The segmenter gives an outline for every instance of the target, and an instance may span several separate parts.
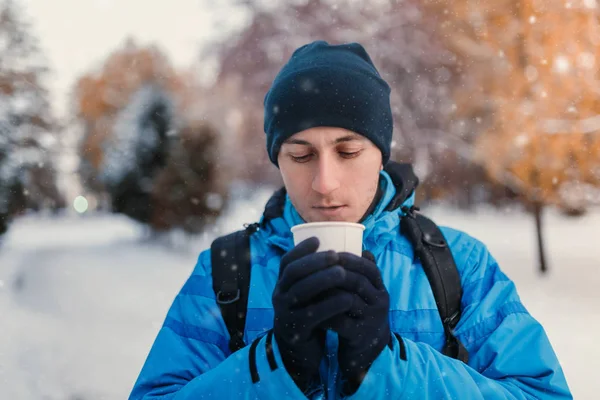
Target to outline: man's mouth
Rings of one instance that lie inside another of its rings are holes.
[[[313,206],[313,208],[322,209],[333,209],[346,206],[344,205],[346,204],[320,204]]]
[[[342,210],[346,208],[346,206],[344,205],[337,205],[333,206],[314,206],[313,208],[319,211],[320,213],[325,214],[331,215],[339,213]]]

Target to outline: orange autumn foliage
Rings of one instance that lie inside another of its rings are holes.
[[[578,197],[571,188],[578,187],[600,187],[600,84],[597,67],[600,62],[600,24],[596,10],[588,2],[581,0],[568,2],[552,0],[488,0],[475,2],[463,0],[453,1],[425,0],[424,7],[438,17],[441,35],[449,48],[460,57],[466,84],[455,95],[457,117],[482,118],[485,128],[477,140],[475,159],[484,166],[490,177],[518,190],[527,201],[535,201],[567,207],[584,207],[599,199],[591,199],[582,192]]]

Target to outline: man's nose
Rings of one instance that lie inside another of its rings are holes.
[[[339,173],[340,172],[338,167],[332,160],[325,156],[320,158],[316,170],[312,185],[313,190],[321,194],[326,195],[339,188],[340,184]]]

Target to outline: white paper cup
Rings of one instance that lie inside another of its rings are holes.
[[[360,256],[362,255],[362,250],[363,232],[365,228],[362,224],[346,222],[315,222],[297,225],[291,228],[294,240],[294,244],[297,245],[304,240],[314,236],[318,238],[320,242],[317,252],[333,250],[337,252],[348,252]]]

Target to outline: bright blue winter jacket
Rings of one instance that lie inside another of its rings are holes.
[[[382,170],[383,196],[374,212],[364,221],[364,247],[374,254],[390,296],[390,327],[403,339],[406,359],[401,358],[399,341],[393,336],[392,348],[386,347],[372,365],[358,390],[347,399],[559,399],[572,398],[559,362],[542,327],[527,311],[519,299],[514,284],[500,269],[483,244],[464,233],[452,229],[442,228],[458,267],[464,292],[462,299],[462,316],[455,333],[470,353],[469,365],[441,354],[445,335],[429,282],[407,239],[400,234],[399,222],[403,215],[401,210],[383,211],[396,192],[390,176]],[[258,383],[251,382],[249,345],[233,354],[228,349],[229,334],[221,317],[212,288],[210,249],[202,252],[192,274],[176,297],[160,330],[129,399],[193,400],[204,399],[343,399],[336,358],[337,336],[329,331],[327,337],[327,354],[321,363],[321,383],[303,394],[283,366],[275,339],[272,344],[276,365],[268,363],[265,332],[272,328],[273,312],[271,297],[278,276],[280,256],[294,246],[290,228],[303,221],[287,197],[283,216],[269,221],[251,237],[252,270],[245,338],[247,344],[258,341],[255,361],[259,377]],[[413,196],[405,204],[412,205]]]

